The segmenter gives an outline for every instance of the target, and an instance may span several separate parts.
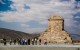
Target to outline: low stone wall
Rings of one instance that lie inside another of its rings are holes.
[[[80,47],[60,47],[48,46],[7,46],[1,47],[0,45],[0,50],[80,50]]]

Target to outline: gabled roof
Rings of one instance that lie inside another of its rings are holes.
[[[50,19],[62,19],[60,16],[56,15],[55,16],[51,16]]]

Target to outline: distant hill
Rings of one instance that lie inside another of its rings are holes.
[[[80,40],[80,34],[70,34],[73,40]]]
[[[2,28],[0,28],[0,39],[4,38],[8,39],[12,38],[13,39],[26,38],[24,39],[29,38],[31,38],[29,39],[36,37],[40,36],[38,35],[40,34],[31,34],[18,31],[8,29]]]
[[[26,33],[19,31],[12,30],[3,28],[0,28],[0,39],[4,38],[8,39],[12,38],[12,39],[25,38],[29,38],[27,39],[31,38],[29,39],[36,37],[37,37],[41,34],[36,33],[35,35],[35,33],[33,34]],[[80,34],[70,34],[70,36],[71,36],[73,40],[80,40]]]

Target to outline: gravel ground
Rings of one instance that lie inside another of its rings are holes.
[[[15,44],[10,45],[8,42],[7,45],[2,45],[4,44],[0,43],[0,50],[80,50],[80,45],[67,44],[60,44],[48,45],[17,45],[19,44],[13,45]]]
[[[39,45],[17,45],[19,44],[14,45],[13,42],[11,46],[8,42],[7,45],[5,45],[1,43],[0,42],[0,47],[25,47],[23,46],[29,47],[27,46],[31,47],[29,46],[35,47],[33,46],[38,47],[80,47],[80,45],[67,44],[53,44],[43,45],[45,44]]]

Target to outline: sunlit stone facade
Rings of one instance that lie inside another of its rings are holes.
[[[51,16],[48,20],[48,28],[42,33],[41,34],[39,37],[40,40],[41,38],[42,42],[43,43],[44,43],[44,39],[46,39],[48,43],[59,44],[68,43],[72,43],[71,37],[69,36],[68,32],[64,30],[64,20],[59,16]]]

